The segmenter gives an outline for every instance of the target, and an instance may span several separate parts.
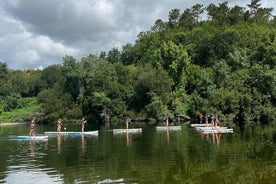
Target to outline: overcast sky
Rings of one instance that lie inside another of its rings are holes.
[[[134,43],[139,32],[149,30],[154,24],[157,19],[161,19],[167,21],[169,11],[175,8],[181,9],[181,14],[185,9],[189,8],[198,3],[206,6],[212,3],[216,4],[224,2],[226,0],[215,0],[211,1],[203,0],[0,0],[0,61],[6,63],[10,69],[32,69],[43,68],[53,64],[62,63],[62,56],[69,55],[79,59],[90,54],[94,54],[98,55],[101,51],[108,51],[114,47],[121,49],[121,46],[127,43]],[[244,7],[252,1],[250,0],[228,0],[228,6],[238,5]],[[272,0],[261,0],[261,4],[265,7],[272,7],[276,10],[276,1]]]

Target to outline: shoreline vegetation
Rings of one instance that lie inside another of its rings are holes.
[[[25,123],[15,122],[0,122],[0,126],[7,126],[20,125],[24,124]]]
[[[259,0],[253,0],[245,7],[236,6],[230,7],[227,2],[216,4],[212,3],[205,7],[201,4],[197,4],[183,11],[177,8],[172,10],[168,13],[168,22],[158,19],[150,30],[139,33],[134,44],[128,43],[120,48],[113,48],[107,52],[102,51],[98,56],[92,53],[79,59],[66,55],[62,59],[61,64],[50,65],[42,69],[14,70],[8,68],[7,64],[0,61],[0,121],[29,123],[33,117],[39,118],[39,123],[47,124],[56,123],[58,119],[75,122],[84,116],[90,124],[97,123],[108,126],[116,122],[120,123],[128,118],[139,121],[144,120],[161,124],[166,116],[170,116],[170,122],[182,123],[185,121],[177,121],[181,118],[189,117],[190,121],[196,121],[199,113],[206,114],[210,117],[218,115],[222,121],[246,122],[251,120],[255,122],[276,120],[276,16],[272,15],[272,8],[266,8],[261,5]],[[208,19],[201,19],[204,14],[208,15]]]

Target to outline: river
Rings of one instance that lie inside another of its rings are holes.
[[[142,129],[142,133],[115,134],[111,131],[106,129],[100,130],[98,136],[71,136],[65,135],[51,136],[46,140],[15,140],[16,135],[28,135],[28,127],[23,125],[11,126],[0,126],[0,183],[19,184],[31,183],[35,184],[66,183],[145,183],[153,184],[166,183],[227,183],[266,183],[275,183],[276,179],[276,122],[266,125],[247,123],[241,128],[229,123],[229,126],[234,129],[234,133],[216,134],[201,134],[188,124],[182,125],[181,130],[163,131],[157,131],[154,126],[148,127],[144,125],[137,125]],[[53,131],[56,127],[36,125],[36,135],[43,135],[45,131]],[[76,130],[76,126],[71,128]]]

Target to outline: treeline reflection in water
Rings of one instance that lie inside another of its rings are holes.
[[[169,130],[159,131],[154,127],[140,127],[144,130],[140,133],[126,133],[116,134],[108,130],[99,131],[99,136],[67,136],[63,135],[51,136],[45,141],[19,141],[11,138],[16,135],[27,134],[28,130],[24,126],[12,127],[0,127],[1,158],[0,169],[0,183],[7,183],[120,183],[241,183],[274,183],[276,179],[276,140],[275,123],[265,125],[247,123],[241,128],[231,124],[235,133],[215,134],[203,134],[187,125],[182,125],[180,130]],[[39,127],[37,134],[42,134],[50,127]]]

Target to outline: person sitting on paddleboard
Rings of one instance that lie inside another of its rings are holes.
[[[81,121],[82,128],[82,132],[84,132],[84,127],[86,123],[87,122],[85,118],[83,117]]]
[[[35,120],[35,118],[33,118],[33,121],[32,119],[30,126],[29,124],[30,132],[30,136],[33,136],[34,134]]]

